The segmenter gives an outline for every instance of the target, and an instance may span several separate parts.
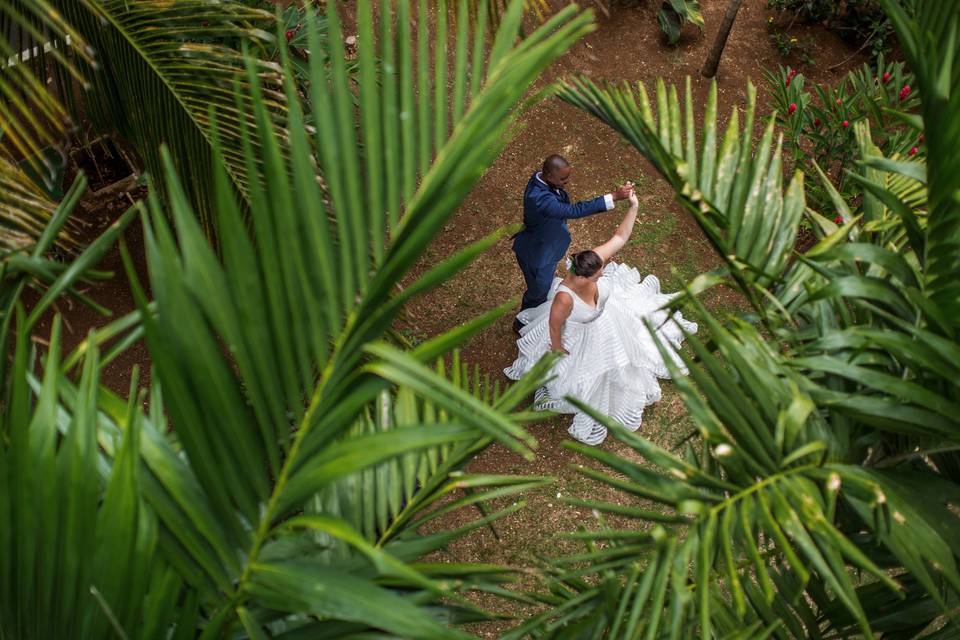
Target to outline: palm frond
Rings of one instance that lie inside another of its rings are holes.
[[[48,194],[55,190],[56,168],[44,150],[60,147],[72,127],[68,110],[47,87],[47,73],[72,79],[79,77],[77,61],[92,63],[92,52],[81,37],[46,0],[32,2],[5,3],[0,9],[0,28],[4,29],[0,42],[0,119],[4,123],[0,141],[0,177],[3,202],[0,206],[0,249],[7,251],[28,248],[37,240],[53,214],[55,207]],[[68,41],[74,53],[74,60],[67,52]],[[68,237],[60,237],[65,246],[70,245]]]
[[[82,95],[86,111],[101,130],[114,132],[134,147],[151,175],[163,175],[160,146],[167,145],[179,173],[185,177],[185,191],[205,224],[213,223],[213,188],[209,168],[214,155],[210,110],[217,110],[220,125],[221,161],[234,187],[244,196],[259,174],[247,167],[242,154],[240,128],[254,126],[249,77],[242,48],[271,41],[274,37],[256,27],[254,21],[272,21],[272,14],[234,2],[217,3],[195,0],[165,4],[141,0],[65,0],[59,4],[61,12],[97,53],[97,66],[82,68],[91,88]],[[285,105],[280,68],[274,63],[257,60],[252,68],[265,88],[260,95],[270,110],[278,115],[277,135],[281,135]]]
[[[676,87],[668,87],[658,78],[655,94],[656,116],[652,108],[650,97],[642,81],[634,88],[628,85],[599,87],[588,79],[580,77],[566,82],[559,94],[562,99],[595,116],[613,128],[646,157],[674,189],[685,208],[693,214],[719,255],[748,282],[769,285],[787,262],[805,205],[802,174],[795,172],[784,194],[782,182],[781,140],[773,147],[774,120],[770,118],[760,142],[755,147],[751,142],[754,118],[755,90],[748,84],[746,112],[742,129],[737,109],[733,110],[719,150],[716,113],[716,83],[712,83],[703,119],[702,140],[697,144],[690,80],[686,82],[682,110]]]
[[[955,335],[960,322],[960,285],[955,276],[960,269],[960,180],[956,168],[960,162],[960,127],[954,115],[960,111],[960,37],[960,3],[954,0],[932,5],[918,2],[911,17],[904,6],[890,0],[883,0],[880,4],[890,18],[909,64],[915,75],[921,98],[921,111],[927,147],[929,222],[926,232],[925,273],[932,302],[949,317],[949,335]]]
[[[683,137],[677,100],[663,89],[657,93],[657,120],[642,90],[639,105],[628,89],[613,91],[579,80],[564,88],[564,98],[612,125],[665,176],[721,256],[741,293],[763,295],[764,304],[753,304],[764,325],[761,329],[738,317],[719,321],[690,294],[712,336],[709,344],[688,335],[692,354],[682,356],[691,374],[674,381],[700,437],[687,442],[683,453],[667,450],[612,424],[612,431],[645,461],[572,445],[604,467],[583,469],[584,476],[624,492],[625,504],[572,499],[620,520],[569,536],[587,543],[584,553],[554,560],[551,601],[555,608],[513,633],[555,638],[606,633],[616,637],[742,637],[744,633],[785,638],[954,636],[960,574],[956,562],[957,519],[950,506],[957,494],[958,372],[951,286],[940,271],[955,258],[949,201],[955,172],[945,162],[957,152],[944,146],[921,157],[903,157],[895,143],[886,156],[874,142],[867,122],[854,125],[857,165],[846,172],[862,198],[839,192],[816,163],[825,204],[843,218],[841,225],[817,211],[806,211],[821,233],[819,242],[796,260],[786,261],[797,227],[791,227],[780,252],[757,248],[762,217],[745,213],[762,190],[772,132],[769,127],[758,153],[740,143],[739,125],[734,116],[718,157],[710,102],[704,124],[705,153],[698,162],[691,114]],[[897,3],[885,3],[912,57],[927,138],[937,135],[926,120],[934,103],[940,128],[960,110],[948,90],[955,74],[957,7],[908,2],[921,14],[910,24]],[[717,278],[703,275],[690,288],[700,290]],[[911,128],[921,119],[893,114]],[[757,209],[780,213],[786,201]],[[935,46],[948,47],[947,55],[935,56]],[[737,204],[728,211],[716,202]]]
[[[524,90],[539,72],[589,28],[589,17],[570,7],[518,45],[515,41],[523,4],[518,0],[493,40],[493,49],[471,100],[447,105],[445,83],[422,85],[416,102],[404,81],[413,74],[411,42],[422,42],[401,33],[394,51],[360,50],[359,127],[349,95],[339,22],[333,6],[327,15],[332,73],[312,58],[310,88],[316,115],[316,144],[304,135],[279,136],[252,63],[249,71],[255,129],[241,122],[239,133],[248,175],[262,162],[262,180],[249,183],[249,224],[242,218],[223,164],[213,163],[221,260],[206,239],[169,155],[164,151],[168,210],[152,192],[144,235],[156,312],[152,313],[138,285],[135,289],[162,399],[151,399],[151,420],[144,420],[145,498],[160,519],[161,545],[179,574],[204,604],[204,625],[209,635],[240,626],[250,635],[287,617],[324,616],[329,624],[359,625],[407,637],[455,637],[434,612],[418,605],[448,593],[422,573],[408,571],[383,554],[343,514],[314,513],[288,527],[287,520],[334,483],[423,449],[493,438],[528,456],[533,441],[510,411],[522,396],[507,393],[501,406],[487,404],[426,365],[506,310],[481,317],[468,331],[456,330],[407,353],[380,341],[405,303],[442,282],[500,236],[502,231],[468,247],[398,291],[397,286],[503,144]],[[418,424],[353,438],[343,436],[378,410],[384,394],[402,388],[435,408],[435,418],[420,414]],[[290,131],[304,131],[290,73],[285,74]],[[325,558],[316,536],[334,537],[353,551],[348,557]],[[371,7],[361,2],[358,17],[362,41],[373,43]],[[382,29],[409,29],[407,2],[399,4],[396,24],[385,19]],[[445,479],[428,494],[409,494],[426,508],[447,488]],[[510,493],[510,482],[484,478],[468,481]],[[312,51],[319,40],[310,17],[305,26]],[[423,544],[391,549],[408,560]],[[164,421],[163,406],[176,438],[163,436]],[[411,524],[425,516],[419,508],[406,515]],[[453,81],[465,87],[466,64]],[[412,600],[399,597],[397,589],[414,591]],[[114,409],[112,417],[123,430],[123,416]],[[317,167],[324,177],[325,195],[317,182]]]

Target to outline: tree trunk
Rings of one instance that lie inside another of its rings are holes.
[[[730,0],[723,20],[709,55],[701,73],[704,77],[711,78],[715,76],[718,68],[721,57],[736,16],[741,4],[741,0]]]

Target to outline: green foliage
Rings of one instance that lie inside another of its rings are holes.
[[[599,87],[588,79],[578,76],[560,90],[561,98],[597,116],[617,131],[646,157],[682,197],[680,201],[703,228],[709,241],[730,267],[730,273],[745,284],[753,282],[766,283],[782,269],[788,257],[804,207],[803,176],[797,172],[791,179],[785,195],[782,188],[783,175],[781,141],[773,145],[774,120],[770,117],[755,153],[748,141],[754,125],[755,90],[751,84],[748,88],[747,106],[742,127],[738,110],[734,107],[718,150],[716,82],[712,83],[704,113],[702,142],[698,146],[693,126],[694,116],[691,82],[687,79],[682,110],[677,87],[666,87],[662,79],[657,80],[655,95],[657,110],[655,117],[647,90],[642,82],[633,87],[628,84]]]
[[[5,70],[0,82],[0,107],[9,126],[0,146],[0,180],[18,197],[5,197],[0,215],[13,232],[3,239],[8,248],[33,243],[53,211],[53,204],[25,194],[35,188],[15,164],[22,159],[49,193],[55,168],[44,159],[43,148],[62,149],[81,111],[101,133],[117,136],[134,148],[148,171],[158,176],[163,170],[158,148],[165,143],[172,151],[178,171],[192,178],[187,184],[188,194],[205,224],[212,220],[210,167],[213,141],[209,112],[212,107],[219,112],[224,165],[237,191],[246,195],[250,176],[241,155],[240,123],[253,127],[249,85],[242,46],[261,47],[273,37],[252,25],[256,21],[272,23],[272,14],[235,3],[212,3],[196,0],[162,4],[138,0],[44,0],[3,5],[2,16],[19,29],[8,33],[13,39],[0,42],[2,58],[15,54],[12,42],[32,43],[39,55]],[[278,117],[285,109],[283,92],[273,89],[283,84],[278,65],[257,61],[257,71],[268,88],[263,94]],[[56,81],[56,97],[45,82],[49,72]]]
[[[732,164],[698,162],[691,115],[683,128],[676,99],[658,99],[655,118],[647,100],[621,89],[600,90],[582,79],[567,86],[561,96],[605,121],[629,140],[668,181],[726,261],[726,269],[694,279],[689,294],[723,282],[755,302],[756,325],[741,318],[718,319],[690,295],[711,340],[687,336],[691,352],[682,354],[690,376],[674,378],[698,435],[671,452],[611,422],[610,429],[636,453],[625,458],[601,449],[570,445],[600,465],[580,470],[587,477],[625,492],[620,504],[573,500],[618,520],[568,535],[585,543],[585,552],[554,560],[549,601],[553,608],[507,637],[661,637],[704,638],[951,637],[955,632],[954,608],[960,593],[957,500],[960,496],[960,385],[956,274],[960,257],[959,99],[960,2],[924,4],[914,22],[894,0],[883,1],[916,76],[921,116],[891,113],[909,126],[921,126],[928,140],[927,155],[907,161],[886,156],[866,120],[853,124],[856,165],[846,171],[863,195],[846,199],[821,172],[815,177],[845,223],[839,226],[815,210],[808,211],[821,239],[808,252],[789,260],[790,243],[771,255],[775,266],[756,277],[756,248],[776,246],[783,231],[795,235],[797,220],[780,223],[780,207],[763,207],[754,218],[731,218],[731,208],[702,187],[725,176],[757,173],[757,158],[766,158],[770,132],[755,147],[733,117],[724,146],[742,152]],[[716,157],[709,98],[699,158]]]
[[[29,250],[48,226],[58,207],[49,195],[56,187],[57,168],[46,150],[56,147],[68,133],[68,109],[47,89],[46,80],[49,73],[62,85],[68,85],[79,76],[78,63],[92,61],[92,52],[77,32],[45,0],[35,2],[4,4],[0,9],[0,17],[4,26],[4,37],[0,39],[0,57],[5,63],[0,78],[0,119],[4,123],[0,139],[0,252]],[[42,46],[31,48],[26,61],[20,59],[21,50],[14,50],[14,42],[43,41],[45,37],[63,43],[69,36],[73,44],[74,56],[72,61],[59,46],[47,50]],[[68,246],[72,243],[69,233],[54,234],[62,245]]]
[[[676,45],[679,41],[683,26],[687,21],[694,25],[702,32],[704,22],[699,0],[664,0],[658,13],[657,18],[661,30],[667,38],[669,45]]]
[[[410,37],[409,2],[396,4],[396,18],[379,21],[381,47],[359,50],[359,114],[350,103],[339,18],[330,5],[327,68],[312,56],[309,85],[317,115],[315,131],[305,132],[285,42],[281,42],[284,86],[261,85],[256,58],[246,59],[248,115],[238,121],[241,156],[247,175],[261,175],[249,183],[249,217],[243,217],[227,167],[229,118],[211,118],[218,247],[206,237],[168,149],[160,149],[164,201],[153,187],[143,217],[151,302],[124,252],[139,316],[118,320],[61,360],[55,325],[40,382],[32,378],[28,321],[18,319],[9,402],[3,403],[0,449],[0,517],[11,525],[0,532],[0,636],[21,638],[120,637],[353,637],[464,638],[453,624],[488,618],[459,595],[469,589],[496,591],[509,574],[498,566],[415,563],[418,558],[506,512],[487,514],[455,530],[426,535],[417,528],[443,513],[542,485],[547,479],[466,475],[461,469],[476,451],[495,440],[528,457],[535,442],[522,426],[536,415],[517,410],[551,367],[549,358],[521,383],[500,391],[433,364],[506,311],[510,303],[404,352],[386,339],[403,306],[456,273],[509,230],[498,230],[415,278],[410,275],[425,249],[505,144],[526,89],[541,71],[591,28],[589,16],[570,6],[518,43],[523,0],[514,1],[495,35],[457,21],[458,38],[450,77],[454,99],[448,103],[446,47],[434,47],[437,76],[415,76],[414,62],[430,56],[430,37]],[[127,400],[97,386],[102,350],[139,321],[154,366],[148,398],[138,392],[135,376]],[[356,17],[363,42],[375,42],[370,2],[361,0]],[[282,90],[290,111],[277,114],[263,94],[268,90]],[[320,36],[311,13],[304,28],[311,51],[320,51]],[[467,17],[465,1],[455,13]],[[70,374],[82,362],[79,380]]]
[[[789,16],[792,25],[794,21],[822,23],[845,39],[863,49],[869,46],[872,59],[890,52],[896,36],[893,27],[878,0],[768,0],[767,8]]]
[[[921,102],[914,75],[906,71],[903,63],[886,63],[881,55],[874,70],[866,65],[849,73],[834,86],[819,84],[807,85],[805,76],[791,69],[779,67],[777,72],[767,71],[765,77],[776,111],[777,121],[786,135],[786,144],[797,166],[810,175],[816,173],[819,167],[829,176],[834,187],[848,200],[860,196],[861,190],[857,183],[849,178],[846,170],[858,152],[858,142],[855,134],[857,122],[867,122],[875,145],[887,156],[908,160],[925,151],[921,132],[905,123],[899,114],[916,112]],[[830,209],[830,195],[815,182],[808,187],[808,196],[813,207],[819,211]]]
[[[812,56],[811,52],[814,44],[813,39],[809,37],[799,38],[782,31],[772,30],[769,35],[769,39],[773,45],[778,51],[782,57],[788,57],[795,54],[802,64],[810,65],[815,64],[815,60]]]
[[[213,108],[220,122],[220,143],[225,149],[220,159],[237,191],[245,196],[258,167],[248,168],[243,160],[240,130],[254,126],[250,84],[241,43],[256,47],[272,40],[270,34],[251,25],[255,21],[272,20],[271,14],[233,2],[211,4],[202,0],[187,0],[165,5],[139,0],[59,0],[59,10],[97,52],[97,66],[82,69],[91,86],[82,96],[86,112],[100,130],[114,133],[134,147],[149,173],[160,176],[163,170],[159,150],[161,144],[169,147],[177,172],[191,178],[186,184],[187,193],[198,215],[208,226],[213,220],[212,184],[208,168],[212,162],[213,136],[209,113]],[[261,96],[277,116],[277,134],[282,133],[285,96],[275,88],[283,85],[279,66],[257,59],[255,69],[266,89]]]

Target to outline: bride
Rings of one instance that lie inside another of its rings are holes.
[[[679,313],[669,314],[659,308],[677,294],[661,294],[659,279],[650,274],[642,280],[635,268],[609,261],[624,245],[632,233],[638,210],[637,196],[631,193],[629,211],[611,238],[601,245],[575,254],[568,261],[568,273],[564,279],[555,278],[547,301],[539,306],[522,311],[517,318],[524,324],[517,342],[519,355],[512,365],[504,370],[509,378],[517,380],[550,350],[566,353],[551,370],[552,379],[535,393],[536,409],[574,414],[569,433],[579,441],[592,445],[600,444],[606,437],[607,429],[564,399],[570,396],[634,430],[639,428],[644,407],[659,400],[662,395],[656,378],[669,378],[669,372],[644,321],[648,320],[672,359],[687,373],[675,351],[683,341],[683,331],[695,334],[698,325],[683,319]]]

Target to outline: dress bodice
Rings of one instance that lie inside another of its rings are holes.
[[[563,291],[570,295],[573,300],[573,308],[571,314],[568,318],[568,322],[586,323],[591,322],[597,318],[602,313],[609,294],[609,289],[606,283],[602,279],[597,282],[598,291],[596,307],[591,306],[585,301],[574,291],[562,283],[558,285],[557,291]]]

